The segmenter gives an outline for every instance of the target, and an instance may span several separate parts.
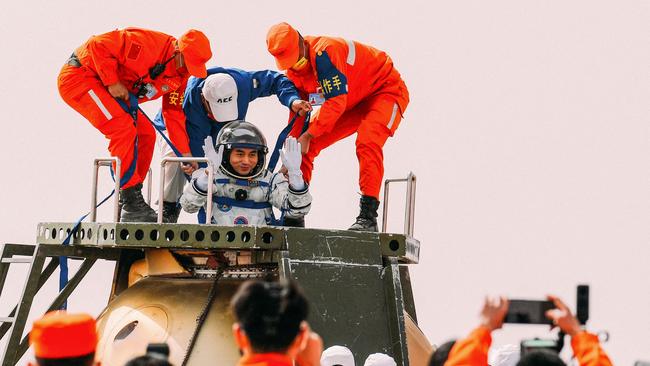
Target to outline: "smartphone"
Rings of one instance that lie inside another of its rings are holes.
[[[545,317],[545,312],[555,307],[551,301],[528,300],[510,299],[508,311],[505,318],[505,323],[532,324],[552,324],[552,321]]]

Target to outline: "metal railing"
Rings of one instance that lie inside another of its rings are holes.
[[[152,189],[153,182],[151,181],[153,180],[152,175],[152,170],[153,169],[149,168],[147,176],[145,180],[147,189],[146,202],[149,205],[151,205]]]
[[[115,166],[114,176],[115,180],[114,213],[113,218],[115,222],[119,222],[119,197],[121,174],[121,160],[117,157],[111,157],[109,158],[98,158],[94,159],[93,168],[93,179],[92,188],[91,205],[90,222],[96,222],[97,206],[97,194],[98,172],[100,166],[106,166],[111,167],[114,162]]]
[[[212,202],[213,188],[214,172],[212,166],[209,162],[209,159],[204,157],[164,157],[161,162],[159,197],[158,224],[162,223],[163,214],[163,210],[165,179],[165,174],[166,164],[172,162],[178,162],[182,163],[191,162],[201,163],[200,162],[208,163],[206,170],[208,173],[208,186],[206,208],[206,223],[210,223],[212,216]]]
[[[389,189],[390,183],[401,182],[407,182],[404,228],[404,235],[412,237],[414,232],[414,226],[416,183],[416,177],[411,171],[406,178],[398,179],[386,179],[384,185],[383,209],[382,218],[382,232],[386,232],[387,228]]]

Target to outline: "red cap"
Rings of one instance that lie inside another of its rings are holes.
[[[299,33],[286,22],[282,22],[271,27],[267,34],[267,43],[268,51],[275,57],[277,66],[281,70],[287,70],[298,61],[299,53]]]
[[[206,63],[212,56],[209,40],[202,31],[191,29],[181,36],[178,41],[179,50],[183,55],[185,63],[190,74],[197,77],[204,78],[207,76]]]
[[[98,340],[95,319],[87,314],[69,314],[64,311],[53,311],[48,313],[40,319],[34,322],[32,331],[29,336],[29,340],[34,349],[35,357],[50,359],[72,358],[87,355],[95,352],[96,347]]]

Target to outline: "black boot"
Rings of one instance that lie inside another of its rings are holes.
[[[347,230],[360,231],[378,232],[377,219],[377,210],[379,206],[379,202],[376,198],[369,196],[361,196],[360,203],[360,214],[356,217],[356,222]]]
[[[283,226],[288,227],[297,227],[304,228],[305,226],[305,221],[304,216],[299,218],[285,217],[284,219]]]
[[[168,202],[164,201],[163,204],[163,223],[177,223],[180,214],[181,208],[176,202]]]
[[[124,189],[120,190],[121,222],[157,222],[157,214],[144,200],[142,193],[142,184],[137,184],[137,185]]]

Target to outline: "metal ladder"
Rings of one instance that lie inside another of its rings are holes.
[[[38,245],[18,244],[3,244],[0,259],[0,294],[3,288],[10,264],[19,263],[30,264],[29,272],[23,288],[20,300],[7,317],[0,318],[0,340],[9,334],[4,350],[2,361],[2,366],[15,365],[29,347],[28,334],[22,337],[30,312],[34,297],[59,266],[59,256],[75,256],[74,246],[58,246],[56,252],[49,253],[42,251]],[[95,263],[97,258],[82,257],[74,259],[83,259],[81,266],[47,308],[46,313],[61,307]],[[50,260],[45,267],[45,261],[49,256]]]
[[[58,260],[50,262],[43,272],[38,274],[37,281],[33,280],[32,272],[38,267],[43,267],[44,258],[39,262],[35,262],[35,256],[36,246],[24,244],[3,244],[0,254],[0,297],[9,271],[10,264],[29,264],[30,268],[30,274],[25,282],[20,302],[13,308],[7,317],[0,317],[0,340],[9,332],[9,336],[5,348],[3,365],[8,364],[13,364],[17,351],[21,348],[27,349],[27,337],[21,339],[30,309],[33,296],[39,290],[58,266]],[[29,294],[28,289],[34,291],[32,296],[25,296]]]

